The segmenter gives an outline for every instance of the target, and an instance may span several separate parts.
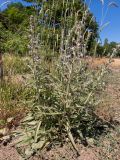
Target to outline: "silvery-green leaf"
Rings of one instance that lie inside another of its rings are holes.
[[[35,142],[37,142],[37,138],[40,126],[41,126],[41,120],[40,120],[37,126],[35,133]]]
[[[29,125],[33,125],[33,126],[37,124],[37,121],[33,121],[26,123]]]
[[[26,154],[27,158],[31,157],[31,155],[35,152],[29,148],[28,147],[25,151],[25,156]]]
[[[35,149],[39,149],[43,148],[46,142],[45,140],[41,140],[37,143],[32,143],[32,148]]]
[[[30,114],[25,117],[27,118],[24,118],[22,122],[33,120],[33,118],[32,114]]]

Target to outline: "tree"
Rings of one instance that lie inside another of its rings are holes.
[[[116,49],[117,45],[117,43],[115,42],[110,42],[109,44],[107,37],[104,42],[103,49],[104,47],[104,55],[111,55],[112,54],[114,49]]]
[[[27,7],[25,7],[19,2],[17,3],[12,3],[9,5],[8,5],[7,9],[6,9],[2,12],[2,16],[6,18],[4,18],[7,22],[6,27],[9,28],[10,31],[14,32],[18,31],[21,27],[22,26],[26,27],[27,25],[28,27],[29,18],[26,8]]]
[[[28,35],[27,37],[29,25],[29,18],[33,11],[34,10],[30,7],[26,7],[21,4],[23,3],[11,3],[6,9],[1,12],[0,13],[0,36],[1,40],[0,45],[0,50],[4,52],[10,52],[20,54],[24,54],[27,52],[28,40]]]
[[[119,43],[117,44],[116,45],[116,49],[115,47],[116,51],[116,56],[120,57],[120,43]]]
[[[97,56],[101,56],[100,57],[104,56],[104,51],[105,53],[104,46],[101,46],[103,45],[99,43],[97,47],[97,51],[95,52],[97,52]]]

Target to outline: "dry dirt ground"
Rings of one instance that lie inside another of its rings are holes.
[[[107,121],[109,121],[113,122],[116,126],[114,130],[111,129],[109,132],[103,135],[97,140],[89,139],[89,145],[85,148],[82,144],[78,144],[77,146],[80,152],[80,156],[78,158],[74,150],[71,145],[70,143],[66,144],[62,147],[58,146],[53,147],[49,152],[45,150],[39,155],[31,157],[29,160],[120,160],[120,59],[115,59],[113,63],[112,63],[110,67],[111,71],[108,77],[107,78],[108,82],[108,86],[106,92],[103,97],[103,102],[99,108],[98,110],[98,114]],[[13,142],[7,143],[9,144],[1,142],[0,147],[0,160],[21,160],[21,158],[17,151],[13,145]],[[95,66],[99,64],[104,63],[108,60],[106,59],[95,59],[92,64]]]

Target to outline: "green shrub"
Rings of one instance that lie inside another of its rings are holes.
[[[33,79],[32,77],[31,89],[35,89],[35,94],[33,98],[33,104],[30,112],[26,118],[22,122],[23,129],[17,132],[20,137],[18,146],[23,145],[29,146],[25,149],[25,153],[28,157],[39,149],[41,149],[48,144],[56,142],[62,143],[66,141],[66,138],[68,138],[76,151],[78,155],[79,152],[75,144],[74,138],[80,140],[84,138],[86,139],[86,136],[95,136],[95,124],[99,119],[96,115],[94,111],[96,106],[99,101],[99,95],[104,86],[103,79],[106,72],[106,65],[96,70],[90,69],[88,64],[80,57],[86,55],[87,42],[89,39],[90,33],[88,32],[84,37],[84,21],[87,16],[88,12],[86,10],[82,21],[78,21],[76,16],[76,21],[72,29],[68,30],[68,36],[64,38],[64,32],[62,32],[60,56],[57,61],[53,61],[52,71],[48,67],[44,62],[44,56],[39,56],[38,49],[38,41],[37,36],[35,36],[34,28],[35,24],[34,25],[35,20],[33,16],[31,18],[31,39],[30,50],[33,55],[33,63],[31,64]]]
[[[8,35],[7,39],[4,44],[4,51],[9,53],[13,53],[17,55],[25,55],[27,53],[28,49],[27,45],[28,45],[27,37],[25,34],[25,36],[17,34],[14,34],[10,32],[8,32],[7,35]]]

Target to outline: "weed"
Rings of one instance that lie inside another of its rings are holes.
[[[17,133],[20,137],[19,141],[18,146],[24,145],[28,145],[28,147],[25,151],[26,156],[28,157],[38,150],[42,150],[47,144],[58,142],[62,144],[66,141],[66,138],[68,138],[76,152],[79,156],[79,152],[76,146],[75,142],[75,138],[79,140],[83,139],[86,141],[86,136],[96,136],[96,129],[98,132],[102,129],[100,128],[104,129],[99,118],[96,115],[94,111],[97,104],[98,104],[100,91],[102,91],[104,85],[103,80],[104,76],[106,73],[107,64],[96,70],[89,69],[89,65],[85,62],[83,57],[86,55],[87,49],[87,43],[91,34],[91,32],[87,30],[84,30],[86,23],[86,18],[88,15],[88,11],[86,8],[81,21],[78,20],[78,16],[76,12],[76,21],[71,29],[68,28],[68,34],[65,38],[65,31],[63,28],[61,31],[61,46],[58,60],[53,63],[53,67],[52,72],[44,62],[44,55],[39,54],[39,47],[42,48],[42,45],[38,46],[39,42],[38,39],[38,35],[36,31],[36,18],[31,15],[30,24],[30,32],[31,36],[30,45],[30,53],[33,58],[33,63],[31,64],[32,72],[33,77],[31,85],[32,89],[35,89],[35,94],[33,100],[33,104],[30,112],[26,118],[22,121],[23,130]]]

